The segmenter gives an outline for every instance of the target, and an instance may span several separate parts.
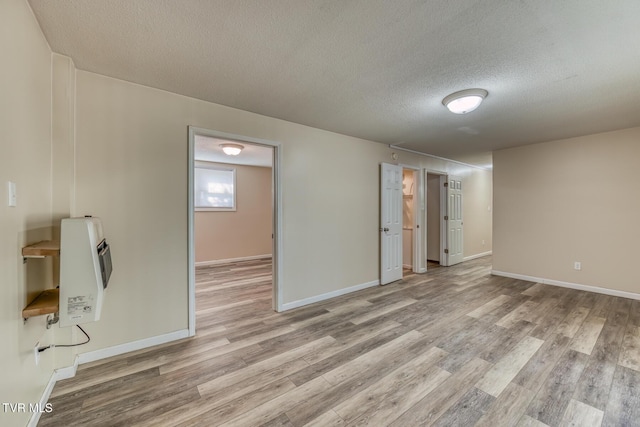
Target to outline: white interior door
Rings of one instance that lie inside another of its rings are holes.
[[[446,189],[447,203],[447,213],[445,218],[447,233],[447,248],[445,252],[447,256],[447,265],[454,265],[463,261],[463,228],[462,205],[463,199],[462,186],[462,182],[461,178],[449,175],[447,181]]]
[[[381,270],[381,274],[380,283],[383,285],[398,280],[402,279],[402,216],[403,212],[402,183],[402,167],[385,163],[381,163],[381,178],[380,195],[381,205],[380,214],[381,222],[380,226],[381,240],[380,262]]]

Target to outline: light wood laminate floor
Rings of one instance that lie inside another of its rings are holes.
[[[401,281],[382,287],[376,287],[284,313],[271,311],[271,265],[263,260],[197,269],[197,337],[81,366],[74,378],[57,383],[50,401],[55,411],[42,417],[40,426],[217,426],[430,426],[640,426],[640,302],[490,275],[490,256],[451,267],[435,268],[425,274],[408,274]]]

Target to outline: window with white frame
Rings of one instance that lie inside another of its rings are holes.
[[[202,211],[236,211],[236,168],[226,168],[204,162],[196,162],[194,170],[194,204],[195,210]]]

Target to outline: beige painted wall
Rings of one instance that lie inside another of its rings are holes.
[[[391,160],[391,150],[386,146],[214,104],[78,70],[77,74],[76,157],[76,205],[78,214],[92,214],[102,217],[107,238],[111,241],[114,270],[100,323],[87,325],[95,337],[87,349],[96,349],[187,328],[187,125],[245,136],[281,142],[282,162],[281,168],[283,212],[282,294],[285,303],[373,281],[378,280],[379,208],[379,163]],[[399,163],[459,173],[469,181],[491,173],[434,158],[399,152]],[[490,223],[477,222],[471,218],[465,224],[469,235],[489,233]],[[140,301],[145,301],[145,310],[139,310]]]
[[[640,293],[640,282],[637,266],[637,246],[640,239],[640,226],[636,223],[640,213],[640,200],[637,189],[640,178],[640,169],[637,164],[640,157],[640,127],[494,152],[494,270],[636,293]],[[582,263],[582,271],[573,270],[574,260]]]
[[[25,305],[41,291],[53,285],[51,259],[32,260],[23,265],[20,251],[23,245],[51,237],[52,214],[51,175],[51,52],[28,5],[22,0],[3,0],[0,4],[0,55],[1,59],[0,74],[0,332],[0,367],[0,402],[29,404],[38,402],[53,371],[54,351],[43,352],[40,364],[36,367],[33,355],[33,347],[39,340],[43,345],[52,341],[53,333],[45,329],[45,316],[33,318],[24,324],[20,314]],[[31,414],[4,412],[0,407],[0,426],[25,426]],[[17,207],[7,207],[7,181],[15,181],[17,188]]]
[[[464,233],[464,256],[467,257],[492,251],[492,209],[493,199],[492,195],[493,187],[493,173],[476,169],[472,169],[467,177],[464,178],[463,187],[463,211]]]
[[[6,201],[6,180],[18,183],[18,208],[0,207],[0,275],[2,285],[0,339],[9,344],[0,348],[0,362],[5,370],[0,388],[0,400],[8,402],[36,402],[55,368],[70,365],[76,352],[83,353],[187,329],[187,126],[191,125],[244,136],[271,140],[281,143],[282,212],[283,234],[282,291],[284,303],[378,280],[379,163],[392,160],[390,148],[382,145],[222,106],[77,70],[69,58],[52,55],[25,0],[8,0],[0,5],[0,28],[12,36],[0,38],[0,52],[5,60],[0,68],[2,91],[0,102],[0,192]],[[35,367],[32,350],[34,343],[67,342],[78,337],[69,329],[54,328],[46,332],[44,316],[21,323],[20,310],[42,288],[53,285],[53,263],[48,260],[33,260],[23,266],[19,251],[24,244],[54,236],[61,217],[86,214],[100,216],[112,250],[114,269],[99,322],[85,325],[93,340],[75,351],[60,349],[43,352],[40,366]],[[489,173],[447,161],[401,152],[397,163],[457,173],[471,183]],[[464,226],[481,234],[491,226],[472,217]],[[24,425],[29,414],[3,417],[2,425]]]
[[[272,253],[272,179],[272,168],[211,163],[223,167],[232,167],[236,169],[236,211],[229,212],[213,211],[195,211],[194,227],[196,262],[202,262],[263,255]]]
[[[64,55],[52,54],[52,98],[51,169],[52,217],[53,222],[52,233],[55,239],[60,239],[60,220],[75,215],[74,207],[75,189],[75,165],[74,161],[75,139],[75,66],[72,60]],[[52,350],[55,358],[55,368],[65,367],[71,364],[76,353],[82,351],[82,347],[57,347]],[[84,339],[76,328],[55,328],[53,330],[57,342],[65,343],[80,342]],[[53,266],[54,283],[59,284],[59,259],[54,259]]]

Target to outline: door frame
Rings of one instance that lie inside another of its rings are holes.
[[[447,195],[448,191],[444,183],[448,183],[450,178],[455,179],[457,178],[463,180],[461,176],[454,174],[444,173],[440,175],[440,251],[440,265],[447,267],[451,266],[451,260],[448,253],[445,253],[445,249],[449,248],[449,224],[444,218],[451,215],[449,211],[449,200]],[[463,262],[464,260],[464,239],[463,241]]]
[[[282,200],[281,181],[282,147],[279,142],[233,134],[192,126],[188,126],[188,187],[187,191],[188,197],[188,324],[189,336],[194,336],[196,332],[195,279],[195,267],[194,192],[195,136],[199,135],[250,144],[266,146],[273,149],[272,180],[272,201],[273,223],[272,228],[273,232],[272,247],[272,306],[275,311],[282,311],[283,304],[281,291],[282,269],[281,255],[283,254],[282,245]]]
[[[444,191],[444,183],[448,182],[448,173],[438,170],[428,168],[424,170],[424,177],[425,183],[428,174],[439,176],[439,195],[440,203],[439,222],[440,244],[439,253],[440,251],[440,266],[448,266],[448,256],[445,252],[447,244],[447,231],[446,222],[444,219],[447,214],[447,204],[446,191]],[[428,190],[426,184],[424,188],[425,202],[426,204],[426,193]],[[425,255],[426,253],[427,237],[425,232]],[[426,206],[425,213],[425,219],[428,210],[430,206]]]
[[[449,258],[448,253],[445,252],[448,245],[447,220],[444,219],[448,214],[448,206],[447,191],[445,191],[445,183],[448,183],[449,178],[448,174],[442,174],[440,177],[440,217],[440,265],[445,266],[449,266]]]
[[[426,197],[425,174],[424,170],[419,167],[406,164],[399,164],[403,169],[412,170],[414,182],[413,213],[413,223],[412,242],[413,250],[412,271],[415,273],[423,273],[427,271],[426,264]]]

